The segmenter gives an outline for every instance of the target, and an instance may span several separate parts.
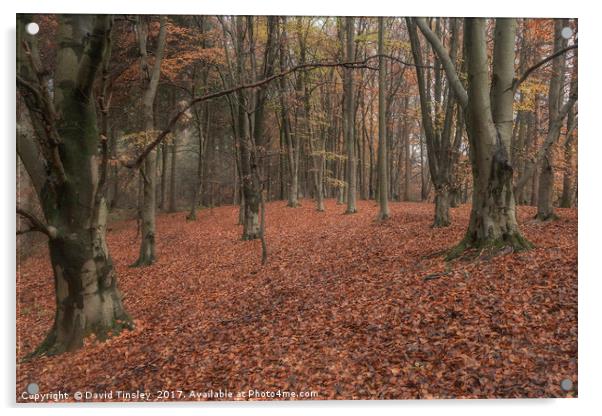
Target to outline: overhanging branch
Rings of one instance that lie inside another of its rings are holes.
[[[27,219],[31,225],[30,229],[17,231],[17,234],[22,234],[26,232],[37,231],[41,232],[47,235],[51,239],[56,238],[57,234],[56,228],[46,225],[33,214],[21,208],[17,207],[16,209],[16,213]]]
[[[514,80],[512,87],[513,91],[516,91],[521,84],[535,71],[542,66],[546,64],[557,57],[573,49],[577,49],[579,44],[574,44],[556,52],[537,63],[526,70],[521,77]]]
[[[369,62],[382,56],[404,65],[433,69],[433,66],[422,66],[403,61],[402,59],[389,55],[384,55],[376,54],[359,61],[341,62],[325,62],[301,64],[255,82],[239,85],[192,99],[187,105],[170,119],[166,128],[159,134],[155,140],[148,144],[137,158],[124,164],[127,168],[138,168],[147,156],[157,145],[161,143],[170,132],[172,132],[180,118],[191,108],[195,105],[199,103],[224,96],[244,90],[260,87],[268,83],[301,70],[311,70],[319,68],[340,67],[355,69],[365,69],[378,70],[378,68],[368,65]]]

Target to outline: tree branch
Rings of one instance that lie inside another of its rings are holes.
[[[265,78],[251,83],[242,84],[226,89],[204,95],[193,99],[181,110],[174,115],[169,121],[167,126],[141,153],[137,158],[123,164],[128,168],[138,168],[147,156],[157,145],[161,143],[170,132],[172,132],[180,118],[191,108],[195,105],[199,103],[235,93],[243,90],[262,87],[264,85],[280,78],[302,70],[311,70],[319,68],[340,67],[355,69],[369,69],[378,70],[378,68],[367,65],[371,60],[378,59],[381,55],[373,55],[360,61],[338,62],[324,62],[301,64]],[[412,66],[419,66],[389,55],[382,55],[384,57],[405,65]],[[424,68],[434,68],[431,66],[420,66]]]
[[[22,234],[26,232],[34,231],[38,231],[43,233],[47,235],[50,239],[54,239],[57,235],[57,231],[55,227],[45,225],[44,223],[31,213],[18,207],[16,209],[16,213],[27,219],[31,225],[30,229],[17,231],[17,234]]]
[[[112,15],[98,15],[88,44],[82,56],[77,75],[76,84],[77,91],[86,99],[90,97],[98,68],[101,66],[103,59],[106,59],[105,49],[108,43],[112,25]]]
[[[547,57],[542,60],[536,64],[527,69],[520,78],[514,80],[512,87],[513,91],[516,91],[521,84],[536,70],[542,66],[546,64],[555,58],[573,49],[578,48],[578,44],[574,44],[558,51]]]
[[[462,107],[466,107],[468,100],[468,95],[459,78],[454,63],[451,59],[446,49],[439,38],[429,27],[424,18],[415,18],[416,23],[425,37],[429,42],[441,62],[456,96]]]

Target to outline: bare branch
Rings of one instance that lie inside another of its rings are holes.
[[[425,37],[429,42],[441,62],[456,96],[463,107],[466,107],[468,100],[468,95],[459,78],[455,66],[442,42],[439,38],[429,27],[424,18],[415,18],[416,23]]]
[[[369,69],[378,70],[378,67],[373,67],[367,64],[374,59],[378,59],[381,55],[372,55],[360,61],[338,62],[324,62],[301,64],[262,79],[252,83],[242,84],[226,89],[204,95],[193,99],[181,110],[174,115],[169,121],[167,126],[141,153],[137,158],[129,162],[124,163],[124,167],[135,168],[139,167],[146,157],[158,144],[162,142],[169,133],[172,132],[180,118],[191,108],[195,105],[202,102],[228,95],[244,90],[262,87],[264,85],[280,78],[302,70],[311,70],[319,68],[340,67],[355,69]],[[404,65],[413,66],[419,66],[404,61],[391,55],[382,55],[383,57],[393,60]],[[431,66],[420,66],[426,68],[434,68]]]
[[[574,44],[556,52],[537,63],[526,70],[520,78],[514,80],[512,87],[513,91],[516,91],[521,84],[536,70],[542,66],[546,64],[555,58],[573,49],[578,48],[578,44]]]
[[[21,208],[17,207],[16,209],[16,213],[27,219],[30,222],[31,226],[28,230],[20,230],[21,232],[18,231],[17,234],[21,234],[27,232],[34,231],[38,231],[43,233],[47,235],[51,239],[56,238],[57,234],[56,228],[46,225],[33,214]]]

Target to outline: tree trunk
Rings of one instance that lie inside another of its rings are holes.
[[[356,170],[355,149],[355,111],[353,87],[353,70],[349,68],[345,68],[344,91],[345,100],[346,136],[345,141],[346,145],[347,163],[346,175],[347,189],[347,203],[346,214],[357,213],[356,202],[356,178],[357,174]],[[346,59],[351,62],[354,58],[354,17],[346,17]]]
[[[159,210],[165,210],[166,204],[167,184],[168,158],[169,154],[167,150],[167,144],[162,142],[161,146],[158,146],[161,162],[161,178],[160,191]]]
[[[473,174],[473,200],[468,230],[462,242],[449,253],[448,258],[456,256],[467,248],[495,248],[509,246],[516,250],[526,249],[533,246],[521,234],[517,223],[512,178],[512,167],[509,160],[509,149],[512,130],[512,107],[514,93],[512,87],[514,76],[514,54],[516,23],[515,19],[497,18],[496,23],[494,41],[493,78],[490,97],[488,74],[486,20],[481,18],[466,18],[465,23],[465,56],[468,72],[468,88],[464,97],[465,109],[464,113],[470,145],[470,155]],[[449,76],[451,71],[446,67]],[[464,92],[457,88],[458,92]]]
[[[379,64],[379,100],[378,104],[379,110],[379,123],[378,127],[379,137],[378,162],[379,198],[379,209],[378,219],[383,220],[388,219],[390,215],[388,204],[388,192],[387,163],[387,141],[385,111],[385,83],[386,75],[385,71],[384,46],[384,17],[379,17],[378,42]]]
[[[122,304],[121,294],[117,286],[116,274],[108,250],[105,239],[107,208],[103,197],[98,208],[99,212],[94,225],[89,229],[82,227],[69,227],[59,229],[58,237],[49,241],[50,258],[54,273],[56,300],[56,310],[54,323],[52,329],[36,352],[40,354],[56,354],[81,348],[85,337],[91,334],[102,340],[119,332],[124,328],[132,328],[132,323]],[[57,215],[64,216],[64,208]],[[69,218],[62,218],[66,225]]]
[[[176,195],[177,179],[176,175],[177,171],[177,142],[174,137],[174,141],[171,147],[171,164],[170,187],[169,212],[176,212],[177,208],[176,203]]]
[[[550,80],[548,99],[549,116],[548,129],[549,133],[556,130],[554,124],[558,125],[558,133],[554,139],[549,145],[545,147],[539,180],[538,209],[535,218],[542,221],[557,219],[554,209],[554,167],[552,163],[554,144],[560,134],[560,126],[564,117],[560,115],[561,111],[560,109],[564,94],[564,73],[566,65],[566,56],[563,54],[552,61],[552,76]],[[562,29],[568,25],[568,19],[558,19],[555,23],[555,34],[554,51],[556,52],[565,48],[567,44],[567,40],[562,36]]]
[[[156,209],[156,151],[152,150],[146,157],[140,171],[143,178],[143,202],[141,222],[142,239],[138,259],[131,265],[135,267],[151,265],[155,260],[155,237],[156,229],[155,225]],[[147,143],[152,139],[154,128],[153,106],[159,81],[161,64],[165,45],[166,33],[166,16],[160,16],[160,29],[155,59],[150,76],[147,80],[148,84],[143,96],[143,109],[144,125]],[[140,45],[142,74],[146,73],[148,63],[146,45],[148,33],[148,23],[145,17],[141,17],[138,26],[138,33]]]
[[[563,186],[560,206],[563,208],[570,208],[572,205],[572,200],[573,192],[572,188],[573,176],[573,143],[575,135],[573,131],[576,125],[575,116],[574,111],[570,111],[568,116],[567,123],[567,136],[564,145],[564,163]]]
[[[54,74],[55,85],[54,98],[47,93],[47,85],[32,63],[40,59],[36,38],[25,33],[25,24],[30,21],[26,15],[17,19],[17,69],[19,77],[18,85],[30,114],[37,140],[20,138],[17,150],[31,179],[41,204],[47,224],[39,227],[49,238],[50,258],[55,280],[56,311],[53,325],[46,338],[33,354],[55,354],[80,348],[86,336],[94,334],[98,339],[103,339],[127,327],[132,327],[132,323],[124,308],[105,238],[108,211],[106,203],[106,184],[108,148],[100,142],[93,88],[97,71],[109,58],[112,17],[107,15],[63,15],[59,17],[57,62]],[[44,98],[31,94],[31,87],[24,86],[23,79],[29,86],[35,85]],[[60,143],[60,153],[53,143],[54,139]]]
[[[449,210],[451,203],[451,195],[447,187],[441,187],[439,188],[435,188],[435,216],[434,220],[433,227],[444,227],[450,225],[451,223],[449,216]]]

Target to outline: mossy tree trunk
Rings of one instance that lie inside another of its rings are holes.
[[[105,239],[107,212],[105,196],[108,167],[108,147],[98,128],[96,109],[92,88],[97,72],[110,55],[110,35],[113,17],[106,15],[63,15],[59,17],[57,58],[54,76],[55,86],[54,97],[50,96],[47,86],[48,71],[42,68],[36,38],[25,33],[24,26],[30,21],[28,16],[19,15],[17,25],[18,34],[17,53],[17,84],[28,109],[36,136],[20,140],[17,150],[34,184],[45,217],[43,221],[17,208],[17,212],[29,219],[36,229],[48,235],[50,256],[55,284],[56,311],[53,326],[35,354],[55,354],[80,348],[86,336],[93,334],[102,339],[132,324],[123,306],[116,275]]]
[[[487,48],[486,37],[486,19],[465,19],[465,57],[468,69],[468,109],[465,113],[468,135],[471,147],[471,159],[474,183],[472,207],[469,226],[462,245],[469,247],[510,246],[516,250],[529,249],[532,245],[521,235],[516,218],[516,208],[512,181],[513,169],[509,157],[513,123],[512,110],[514,95],[513,89],[516,24],[516,19],[498,18],[496,22],[494,38],[494,48],[491,93],[489,89]]]
[[[466,91],[452,61],[440,40],[430,29],[424,19],[418,18],[418,25],[440,59],[457,98],[462,106],[469,140],[473,182],[473,197],[469,225],[463,240],[448,256],[453,257],[468,248],[476,248],[510,246],[516,250],[529,249],[532,245],[521,234],[517,221],[512,179],[513,170],[509,157],[509,150],[513,124],[514,74],[516,20],[498,17],[495,27],[492,78],[490,84],[486,24],[486,20],[482,18],[465,18],[464,23],[464,54],[468,76]]]

